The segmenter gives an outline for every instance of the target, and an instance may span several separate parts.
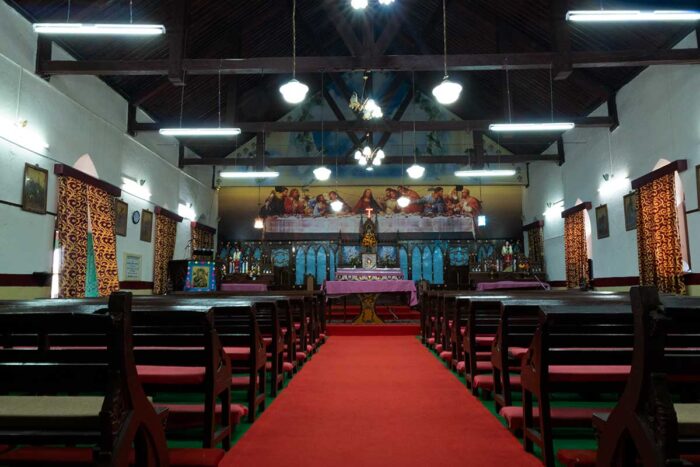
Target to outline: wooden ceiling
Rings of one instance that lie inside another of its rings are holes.
[[[164,62],[171,73],[120,75],[107,71],[93,71],[130,102],[146,111],[160,126],[179,122],[182,103],[183,123],[193,125],[215,124],[219,117],[230,123],[277,121],[291,110],[276,90],[290,75],[264,69],[234,74],[213,72],[209,74],[182,73],[181,60],[172,60],[171,50],[178,51],[177,38],[116,38],[102,39],[74,37],[55,41],[81,61],[104,61],[111,65]],[[563,22],[562,10],[600,7],[599,1],[567,0],[447,0],[448,54],[452,57],[491,54],[536,58],[554,52],[558,58],[595,51],[596,58],[621,51],[653,52],[668,50],[697,26],[684,24],[577,26]],[[331,57],[362,57],[369,63],[388,63],[386,56],[439,56],[442,51],[442,0],[398,0],[389,8],[375,5],[363,14],[352,10],[347,0],[297,0],[297,54],[301,59],[315,57],[313,64],[328,61],[330,82],[335,81]],[[272,58],[291,58],[292,28],[292,0],[187,0],[183,24],[178,19],[178,0],[133,0],[133,21],[139,23],[165,23],[171,37],[183,26],[183,54],[179,59],[211,59],[221,67],[220,59],[262,57],[267,64]],[[514,65],[509,73],[511,107],[514,119],[550,118],[552,90],[555,115],[571,118],[586,116],[644,69],[633,60],[602,67],[568,68],[566,60],[554,64],[553,73],[562,79],[551,81],[549,65],[523,70]],[[493,69],[489,71],[450,71],[451,77],[465,85],[462,98],[449,109],[464,120],[503,119],[507,108],[504,71]],[[129,0],[71,0],[70,21],[95,22],[129,22]],[[31,22],[61,22],[67,20],[68,0],[16,0],[8,2]],[[442,76],[439,64],[422,63],[419,57],[396,70],[396,87],[411,81],[411,68],[420,68],[415,74],[417,88],[427,95]],[[206,160],[225,157],[234,149],[233,141],[184,141],[187,146]],[[515,153],[536,154],[548,147],[559,135],[549,135],[542,138],[512,139],[502,144]],[[689,8],[694,2],[673,1],[642,2],[649,8]],[[319,93],[320,74],[300,71],[300,78]],[[605,8],[630,7],[622,3],[604,1]],[[251,131],[238,139],[239,145],[256,136]],[[683,62],[698,63],[690,53]],[[185,85],[184,89],[178,82],[184,76]],[[216,92],[221,78],[221,96]]]

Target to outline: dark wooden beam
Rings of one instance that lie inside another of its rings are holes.
[[[37,45],[35,61],[35,73],[43,79],[49,80],[50,76],[43,71],[43,65],[46,61],[50,61],[52,57],[52,50],[53,40],[48,36],[39,34],[37,38]]]
[[[352,123],[345,120],[345,116],[344,115],[333,98],[330,94],[327,89],[323,89],[323,96],[338,121],[339,122],[328,122],[328,124],[335,123]],[[361,144],[361,142],[355,133],[348,129],[346,133],[353,143],[355,147],[359,147]],[[320,125],[317,127],[305,131],[313,131],[316,129],[320,129]],[[330,131],[326,125],[324,121],[324,130]],[[335,76],[331,78],[335,80]]]
[[[167,4],[170,19],[167,31],[168,46],[169,50],[168,78],[171,83],[176,86],[184,86],[184,75],[183,62],[186,54],[187,26],[188,22],[187,18],[188,4],[187,0],[170,0]]]
[[[182,222],[183,219],[184,218],[173,212],[159,206],[155,206],[154,210],[156,215],[161,215],[171,219],[178,223]]]
[[[332,23],[351,55],[356,56],[362,55],[363,51],[363,47],[352,28],[347,16],[339,8],[339,2],[336,0],[323,0],[322,4],[324,9],[328,15],[331,23]]]
[[[183,143],[182,142],[178,142],[178,167],[181,169],[185,168],[184,167],[185,153],[185,147]]]
[[[127,134],[133,137],[136,136],[136,127],[137,123],[136,118],[137,110],[137,106],[130,103],[128,103],[127,112]]]
[[[164,79],[159,85],[153,88],[147,89],[142,93],[134,97],[131,101],[136,107],[141,106],[145,102],[149,100],[164,91],[172,87],[172,83],[168,79]]]
[[[516,154],[514,155],[484,156],[484,164],[515,164],[536,161],[558,162],[559,155],[525,154]],[[185,166],[194,165],[237,166],[241,167],[255,166],[257,157],[253,158],[190,158],[183,161]],[[315,156],[271,157],[266,159],[265,165],[269,167],[282,166],[313,166],[317,161]],[[466,165],[469,161],[467,156],[463,154],[457,155],[427,156],[417,156],[417,161],[422,164],[461,164]],[[387,165],[400,165],[406,160],[406,155],[387,155],[382,164]],[[338,165],[349,165],[356,164],[356,161],[339,157]]]
[[[523,225],[522,230],[522,231],[526,231],[541,228],[544,226],[544,220],[538,220],[526,225]]]
[[[472,159],[471,164],[475,169],[479,169],[483,168],[485,161],[484,138],[483,140],[484,134],[480,131],[473,131],[472,136],[473,136],[474,156],[473,161]]]
[[[402,101],[392,117],[392,121],[400,121],[413,100],[413,90],[409,89],[406,95]],[[384,132],[378,142],[377,147],[383,147],[388,141],[391,136],[392,132]]]
[[[617,95],[617,92],[611,93],[607,100],[608,114],[612,120],[612,124],[610,128],[611,132],[618,128],[620,123],[619,120],[618,108],[616,99]]]
[[[438,71],[443,69],[443,59],[441,55],[390,55],[377,57],[317,56],[297,57],[297,73],[318,73],[324,71],[330,73],[371,70],[376,71]],[[573,69],[597,68],[642,67],[657,65],[679,65],[700,64],[700,49],[660,50],[581,51],[571,52]],[[169,60],[94,60],[66,61],[44,61],[41,68],[44,73],[51,75],[101,75],[124,76],[167,75],[169,71]],[[478,71],[519,70],[549,69],[557,58],[557,54],[549,52],[527,53],[461,54],[449,56],[448,71]],[[289,59],[285,57],[254,57],[235,59],[183,59],[183,68],[186,73],[196,75],[208,75],[217,74],[221,68],[222,74],[258,75],[263,74],[289,74]]]
[[[566,159],[565,148],[563,137],[560,137],[557,139],[558,165],[561,166],[565,163]]]
[[[395,132],[413,131],[414,121],[378,120],[346,120],[344,115],[327,90],[323,95],[338,120],[323,122],[324,130],[331,132],[336,131],[360,133],[373,132]],[[240,128],[244,133],[255,133],[264,131],[273,132],[303,132],[320,131],[322,122],[318,121],[273,121],[269,122],[236,122],[236,127]],[[502,121],[502,116],[491,119],[473,120],[415,121],[416,131],[460,131],[487,130],[491,123]],[[564,120],[571,121],[581,128],[609,128],[614,123],[612,117],[560,117]],[[158,131],[162,125],[155,123],[135,123],[134,131]],[[353,134],[354,138],[359,141],[358,137]],[[505,134],[502,138],[506,138]]]
[[[565,80],[572,74],[573,70],[571,62],[571,40],[569,32],[569,26],[566,20],[566,14],[568,10],[568,0],[550,0],[552,40],[552,48],[553,52],[557,53],[557,57],[552,67],[553,80]]]

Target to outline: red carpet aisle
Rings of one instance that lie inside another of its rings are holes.
[[[330,339],[261,417],[227,455],[221,465],[240,466],[416,466],[439,465],[500,466],[541,466],[539,460],[525,453],[518,441],[447,371],[440,365],[439,361],[422,347],[418,339],[406,336],[358,337],[335,336]]]

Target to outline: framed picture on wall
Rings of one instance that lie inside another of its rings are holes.
[[[623,201],[624,207],[625,225],[626,231],[636,230],[637,226],[637,219],[636,192],[632,192],[624,196]]]
[[[123,236],[127,236],[128,212],[128,204],[121,200],[115,200],[115,231],[116,235]]]
[[[597,237],[599,239],[601,239],[609,237],[609,225],[608,212],[607,205],[602,205],[596,208],[596,215]]]
[[[140,240],[150,243],[152,239],[153,221],[153,214],[151,211],[143,209],[141,216],[141,221]]]
[[[22,209],[33,213],[46,214],[48,176],[47,170],[35,165],[25,164],[22,195]]]

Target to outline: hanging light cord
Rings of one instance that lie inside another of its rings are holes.
[[[443,49],[444,55],[443,53],[444,69],[444,76],[445,80],[448,76],[447,69],[447,30],[446,7],[446,0],[443,0],[443,40]]]
[[[67,22],[69,22],[71,13],[71,0],[68,0],[67,11],[66,23]]]
[[[512,123],[512,114],[511,99],[511,95],[509,77],[509,70],[507,61],[505,66],[506,76],[507,97],[508,113],[509,122]]]
[[[293,22],[292,26],[293,32],[293,80],[296,76],[296,0],[293,0],[292,22]]]
[[[550,93],[550,103],[551,121],[554,122],[554,102],[553,81],[552,70],[552,66],[550,63],[549,71]]]
[[[325,106],[322,106],[321,109],[321,166],[323,166],[324,160],[324,137],[325,133],[324,129],[325,129],[324,125],[325,121]],[[321,83],[321,96],[324,92],[324,73],[322,70]]]
[[[130,24],[133,24],[133,0],[130,0],[129,5],[130,20]]]
[[[415,101],[416,100],[415,87],[415,71],[412,71],[412,97],[414,101],[413,116],[413,148],[414,164],[417,164],[416,145],[416,113],[417,113]]]
[[[221,128],[221,60],[219,61],[218,78],[218,127]]]
[[[179,127],[182,128],[183,117],[184,105],[185,83],[184,84],[185,77],[185,73],[183,70],[183,82],[181,92],[180,114],[179,117]]]

